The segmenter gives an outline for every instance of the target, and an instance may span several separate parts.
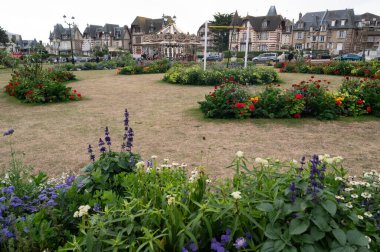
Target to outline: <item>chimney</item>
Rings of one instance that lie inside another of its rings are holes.
[[[300,11],[299,15],[299,19],[300,21],[302,17],[302,13]]]

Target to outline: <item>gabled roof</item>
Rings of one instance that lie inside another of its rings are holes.
[[[331,29],[331,21],[335,20],[336,21],[334,28],[354,28],[354,23],[355,17],[353,9],[346,9],[342,10],[330,10],[315,12],[309,12],[304,15],[300,20],[295,23],[294,29],[295,31],[300,30],[308,30],[312,27],[317,28],[323,25],[330,25]],[[341,26],[340,20],[346,20],[345,25]],[[305,25],[301,28],[298,28],[298,23],[302,23]]]
[[[230,26],[240,26],[243,20],[240,16],[239,16],[237,11],[235,11],[235,13],[233,17],[232,16],[232,20]]]
[[[164,18],[154,19],[138,16],[137,16],[131,25],[131,28],[135,27],[139,27],[142,33],[149,33],[149,32],[153,27],[153,32],[157,32],[163,28],[164,24]]]
[[[377,19],[375,20],[380,21],[380,16],[374,15],[376,14],[368,13],[369,12],[359,15],[355,15],[355,21],[357,21],[358,22],[363,20],[364,19],[366,21],[373,21],[373,19]]]
[[[98,30],[103,28],[102,26],[96,25],[88,25],[84,31],[83,34],[89,34],[90,37],[94,38],[96,37],[96,33]]]
[[[280,27],[282,20],[283,22],[283,18],[281,15],[277,15],[275,16],[260,16],[258,17],[248,16],[243,20],[249,20],[250,23],[252,27],[255,31],[273,31]],[[263,27],[263,23],[265,23],[266,21],[266,27]]]
[[[69,28],[65,28],[60,24],[56,24],[53,29],[53,32],[50,32],[50,34],[49,39],[60,38],[61,38],[63,34],[64,35],[69,34]]]

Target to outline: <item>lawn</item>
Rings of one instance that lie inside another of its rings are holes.
[[[14,149],[20,153],[25,153],[23,161],[34,166],[36,170],[42,170],[56,176],[64,171],[72,171],[76,172],[88,162],[87,149],[88,143],[97,146],[99,136],[103,138],[105,125],[109,127],[114,150],[120,149],[123,132],[123,112],[126,107],[130,113],[130,125],[135,132],[134,152],[140,153],[145,160],[156,154],[159,159],[168,158],[172,161],[187,163],[189,167],[203,165],[212,177],[223,177],[231,173],[225,168],[238,150],[242,150],[250,161],[256,157],[269,157],[282,160],[299,159],[304,155],[321,154],[342,155],[345,159],[345,163],[351,174],[360,174],[362,170],[379,170],[380,156],[380,119],[371,117],[333,121],[320,121],[313,119],[268,120],[264,119],[232,120],[216,120],[204,119],[196,104],[214,87],[182,86],[168,84],[161,81],[163,74],[124,76],[116,75],[115,70],[105,71],[83,71],[75,72],[79,80],[70,84],[84,95],[83,101],[57,104],[39,105],[23,104],[0,92],[0,132],[14,127],[15,132],[12,138]],[[300,81],[309,79],[311,75],[289,74],[280,74],[283,81],[279,86],[286,88]],[[0,168],[6,167],[10,159],[9,147],[3,138],[0,142]],[[314,76],[331,81],[333,90],[343,77],[333,76]],[[0,85],[4,86],[10,78],[10,71],[0,70]],[[260,90],[262,86],[249,88],[252,92]]]

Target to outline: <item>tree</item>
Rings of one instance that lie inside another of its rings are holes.
[[[7,34],[5,30],[0,26],[0,44],[3,44],[1,45],[6,46],[7,43],[9,43],[9,39]]]
[[[229,29],[227,28],[220,29],[212,28],[209,30],[215,34],[215,39],[214,43],[219,52],[228,50],[229,38]],[[214,19],[211,23],[212,26],[228,26],[230,25],[232,21],[233,13],[228,14],[224,14],[217,12],[219,13],[217,13],[213,15]]]

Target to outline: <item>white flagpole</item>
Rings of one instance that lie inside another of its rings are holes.
[[[246,34],[246,42],[245,55],[245,59],[244,68],[247,68],[248,51],[249,33],[249,23],[247,20],[247,24],[246,29],[247,29]]]
[[[206,71],[207,54],[207,33],[208,27],[208,23],[206,20],[205,25],[205,35],[204,50],[204,58],[203,56],[204,63],[203,61],[204,65],[204,71]]]

